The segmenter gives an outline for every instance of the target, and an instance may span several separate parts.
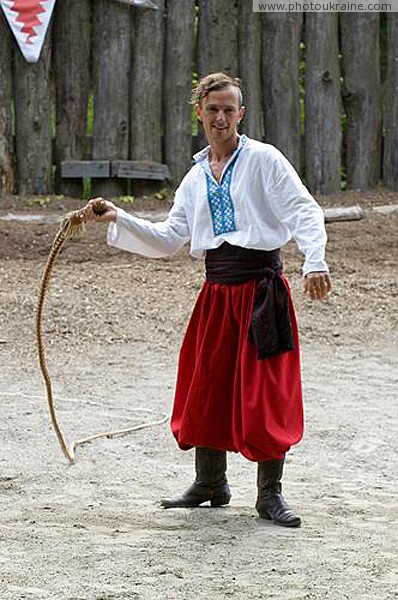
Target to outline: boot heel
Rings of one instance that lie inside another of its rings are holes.
[[[259,512],[259,517],[263,519],[270,520],[272,520],[272,518],[269,513],[261,512]]]
[[[226,496],[216,496],[212,498],[211,497],[210,504],[213,509],[214,508],[229,504],[230,500],[230,496],[224,495]]]

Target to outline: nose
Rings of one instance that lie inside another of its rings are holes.
[[[217,112],[216,116],[216,120],[219,121],[224,121],[226,117],[225,112],[221,109]]]

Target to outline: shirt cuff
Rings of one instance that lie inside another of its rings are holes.
[[[321,261],[313,262],[305,262],[303,268],[303,276],[305,276],[309,273],[314,272],[325,272],[329,273],[329,269],[327,264],[325,260],[319,260]]]
[[[125,211],[123,209],[116,207],[116,222],[110,222],[108,226],[107,235],[107,241],[108,245],[114,246],[118,247],[118,241],[120,234],[120,221],[123,212],[125,215]]]
[[[311,272],[329,272],[329,269],[325,259],[325,245],[308,248],[305,252],[305,261],[303,267],[303,274],[304,276]]]

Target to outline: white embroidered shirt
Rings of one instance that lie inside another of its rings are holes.
[[[131,215],[118,207],[116,223],[110,223],[108,230],[108,243],[119,248],[153,258],[164,257],[173,254],[189,241],[192,256],[201,257],[207,249],[215,249],[225,241],[233,245],[262,250],[272,250],[282,247],[293,237],[305,258],[303,273],[329,270],[325,261],[326,236],[323,211],[305,187],[291,164],[275,147],[248,138],[242,134],[237,148],[224,168],[219,182],[214,178],[209,165],[209,146],[194,156],[195,164],[185,176],[176,192],[173,206],[165,221],[156,223]]]

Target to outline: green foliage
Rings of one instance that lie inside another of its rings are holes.
[[[119,196],[118,199],[119,202],[126,205],[132,205],[135,201],[135,197],[132,195],[125,195],[123,196]]]
[[[197,137],[198,133],[198,121],[195,112],[194,106],[192,106],[191,116],[192,122],[192,135]],[[197,71],[193,71],[192,74],[192,89],[197,86],[199,79]]]
[[[37,206],[44,207],[48,205],[51,201],[51,197],[49,196],[37,196],[33,198],[28,200],[27,203],[30,206]]]
[[[94,112],[94,96],[95,95],[91,94],[88,99],[87,112],[87,134],[92,136],[93,132]]]
[[[84,200],[87,200],[91,198],[91,179],[89,178],[83,178],[83,191],[82,196]]]
[[[340,173],[341,189],[343,192],[346,188],[347,182],[346,174],[346,170],[345,166],[341,166],[340,169]]]
[[[158,200],[164,200],[168,198],[169,194],[167,188],[162,188],[162,189],[154,194],[154,198]]]

